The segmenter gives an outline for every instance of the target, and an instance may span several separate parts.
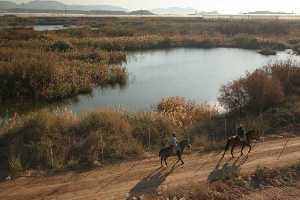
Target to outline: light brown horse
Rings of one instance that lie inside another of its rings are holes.
[[[224,152],[222,158],[226,155],[225,154],[230,147],[231,145],[231,152],[232,158],[234,158],[233,151],[234,153],[234,149],[238,146],[241,146],[241,154],[239,155],[243,155],[243,151],[246,146],[249,147],[248,154],[251,152],[252,148],[252,144],[253,140],[257,140],[260,138],[255,130],[251,130],[247,132],[246,133],[246,140],[244,141],[243,142],[239,136],[232,136],[227,139],[227,141]]]

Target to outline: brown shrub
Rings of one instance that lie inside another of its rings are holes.
[[[139,142],[133,137],[131,125],[126,116],[120,113],[109,111],[100,111],[79,116],[75,115],[70,112],[55,112],[42,111],[19,118],[20,121],[13,126],[7,129],[1,134],[0,141],[1,147],[0,160],[9,164],[11,172],[16,172],[28,169],[54,169],[65,168],[70,166],[79,167],[86,164],[90,165],[98,162],[111,161],[115,159],[123,159],[132,156],[136,156],[143,153],[143,149]]]
[[[282,101],[284,95],[282,89],[280,81],[268,74],[263,70],[256,70],[256,71],[252,73],[248,73],[244,80],[244,88],[247,93],[247,107],[248,107],[250,111],[255,111],[259,112],[264,111],[264,110],[276,105]]]
[[[281,82],[275,77],[270,74],[264,70],[259,69],[251,73],[247,73],[245,77],[235,81],[229,83],[221,88],[220,95],[218,99],[221,104],[227,109],[232,112],[239,112],[240,114],[246,111],[253,112],[261,112],[273,106],[277,105],[283,100],[284,94],[282,89]]]
[[[196,122],[203,122],[212,118],[217,112],[216,108],[213,107],[206,103],[200,104],[196,104],[195,102],[186,100],[184,97],[169,97],[161,100],[161,101],[157,106],[157,110],[167,116],[176,124],[180,127],[182,127],[186,128],[195,123]]]
[[[243,84],[244,84],[242,79],[241,79],[230,82],[226,85],[223,85],[220,90],[220,95],[218,99],[218,100],[222,106],[229,111],[233,112],[237,112],[242,113],[244,108],[247,104],[247,94],[243,86]]]
[[[178,136],[179,138],[183,138],[182,132],[167,118],[162,115],[162,114],[154,112],[148,112],[146,113],[138,113],[135,115],[129,115],[129,119],[131,126],[132,124],[134,138],[135,137],[146,149],[157,149],[168,145],[169,143],[169,139],[173,131],[177,130]]]
[[[267,66],[265,68],[266,71],[274,77],[278,79],[281,83],[283,87],[285,95],[286,94],[287,95],[300,94],[300,69],[296,62],[291,60],[287,60],[289,61],[284,61],[275,63]]]
[[[94,86],[98,85],[115,84],[125,84],[127,79],[127,73],[126,69],[120,66],[110,66],[107,64],[102,64],[83,62],[79,60],[73,60],[65,58],[59,54],[52,52],[48,52],[41,50],[34,50],[7,48],[0,48],[0,55],[2,56],[0,59],[0,100],[6,100],[15,99],[19,100],[26,99],[56,100],[72,96],[81,93],[90,92]]]
[[[12,29],[4,30],[0,30],[0,39],[7,40],[28,40],[37,39],[43,36],[40,33],[36,32],[31,28],[14,28]]]

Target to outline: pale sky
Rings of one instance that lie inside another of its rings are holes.
[[[140,9],[152,9],[156,8],[177,7],[191,7],[198,10],[203,10],[208,11],[217,10],[224,13],[234,13],[250,11],[263,10],[278,11],[289,12],[293,12],[300,13],[300,0],[56,0],[68,4],[80,4],[84,5],[97,4],[108,4],[120,6],[127,8],[131,10]],[[23,2],[27,2],[31,0],[12,0],[18,3]]]

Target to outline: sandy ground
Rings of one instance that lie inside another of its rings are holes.
[[[160,168],[160,164],[157,157],[152,157],[147,159],[136,161],[126,162],[117,165],[107,166],[103,168],[85,172],[68,172],[46,177],[33,177],[21,178],[11,181],[0,182],[0,199],[3,200],[106,200],[113,200],[126,199],[133,196],[148,195],[181,186],[202,182],[212,181],[222,175],[237,171],[244,173],[252,173],[258,166],[269,167],[281,167],[293,164],[299,161],[300,157],[300,137],[292,138],[279,160],[278,157],[283,147],[285,140],[280,139],[257,144],[251,153],[248,157],[244,156],[235,159],[231,159],[228,153],[223,160],[219,160],[221,155],[216,152],[204,153],[194,152],[183,156],[186,163],[185,166],[175,165],[175,158],[169,160],[169,167]],[[250,199],[259,199],[263,193],[259,192],[256,197]],[[271,188],[280,192],[281,188]],[[300,183],[297,190],[300,191]]]

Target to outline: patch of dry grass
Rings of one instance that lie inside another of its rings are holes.
[[[98,55],[104,55],[103,60],[108,59],[102,63],[92,62],[80,59],[73,59],[63,56],[68,53],[60,54],[56,52],[46,51],[41,49],[35,50],[19,48],[0,48],[0,101],[16,100],[20,101],[25,100],[57,100],[83,93],[90,92],[92,88],[99,85],[103,86],[107,84],[125,84],[127,80],[127,73],[126,69],[119,65],[111,65],[111,63],[117,63],[121,59],[125,59],[117,53],[116,54],[104,52]]]
[[[152,200],[157,199],[163,200],[172,199],[199,200],[229,200],[233,199],[237,200],[242,198],[248,195],[252,192],[259,190],[263,190],[266,186],[279,187],[293,186],[300,177],[300,166],[298,162],[298,164],[288,167],[280,169],[274,169],[264,168],[258,167],[256,171],[252,174],[248,175],[242,175],[238,174],[228,179],[221,180],[210,183],[204,184],[206,183],[197,184],[195,183],[188,186],[177,188],[171,191],[167,191],[163,194],[156,197],[148,198]]]

